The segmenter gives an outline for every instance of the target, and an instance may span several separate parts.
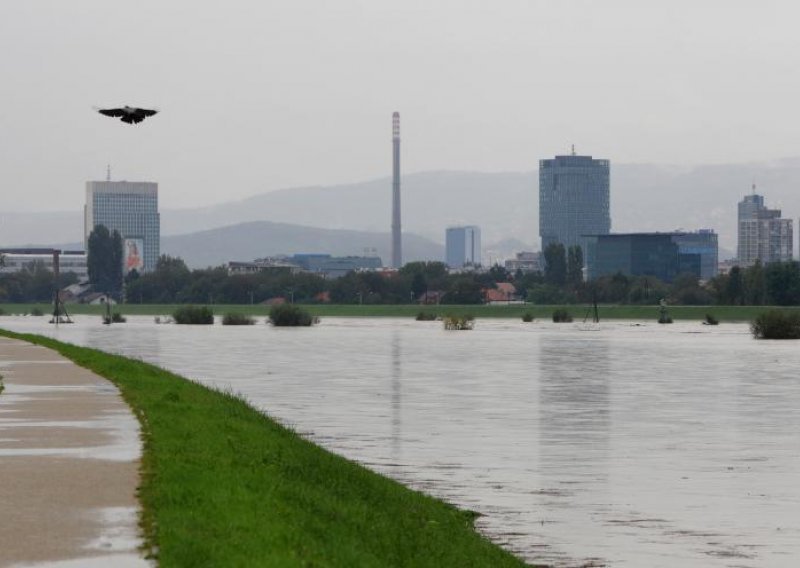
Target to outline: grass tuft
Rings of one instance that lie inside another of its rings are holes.
[[[222,325],[254,325],[256,320],[252,317],[245,314],[232,312],[227,312],[223,317],[222,321]]]
[[[415,316],[416,321],[435,321],[438,317],[436,313],[434,312],[419,311]]]
[[[173,318],[176,324],[203,325],[212,325],[214,321],[213,311],[208,306],[198,306],[186,305],[176,309],[173,314]]]
[[[567,310],[563,309],[556,309],[552,315],[552,321],[556,323],[569,323],[573,321],[573,317]]]
[[[443,319],[444,330],[472,330],[474,327],[474,316],[467,314],[462,316],[454,315],[446,315]]]

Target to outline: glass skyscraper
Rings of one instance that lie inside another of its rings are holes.
[[[611,228],[610,211],[610,166],[608,160],[594,159],[590,156],[573,155],[557,156],[553,159],[540,160],[539,173],[539,228],[542,250],[552,243],[561,243],[566,248],[579,244],[586,251],[587,239],[583,236],[608,234]]]
[[[705,229],[695,232],[607,234],[587,237],[587,279],[591,281],[602,276],[612,276],[619,273],[629,276],[653,276],[665,282],[672,282],[679,274],[690,273],[702,280],[708,280],[717,275],[718,249],[718,235],[712,230]]]
[[[96,226],[103,225],[111,232],[118,231],[123,239],[124,274],[136,269],[139,273],[154,270],[160,254],[160,217],[158,211],[158,184],[149,182],[106,181],[91,181],[86,183],[86,198],[84,227],[87,250],[89,235]]]

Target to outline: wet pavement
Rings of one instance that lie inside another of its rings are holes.
[[[87,370],[79,367],[49,349],[0,337],[0,371],[5,389],[0,395],[0,550],[0,566],[150,566],[139,554],[138,506],[135,493],[139,478],[138,469],[141,454],[138,423],[114,386]]]

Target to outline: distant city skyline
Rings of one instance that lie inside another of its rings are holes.
[[[123,19],[99,0],[61,1],[4,4],[0,21],[0,47],[12,55],[0,61],[4,81],[0,109],[5,141],[0,156],[0,186],[15,193],[14,210],[70,210],[83,180],[102,177],[106,162],[114,165],[117,179],[159,179],[164,208],[209,205],[282,188],[340,184],[383,177],[392,164],[386,148],[386,117],[395,109],[403,115],[405,173],[445,170],[497,172],[535,170],[537,157],[566,152],[571,144],[616,163],[697,164],[740,164],[800,155],[800,142],[790,121],[800,94],[800,77],[794,72],[800,40],[795,28],[800,6],[787,0],[756,3],[705,2],[639,3],[627,0],[549,2],[510,0],[500,9],[488,3],[356,0],[308,5],[237,3],[200,5],[178,0],[168,5],[145,0]],[[134,127],[110,120],[92,111],[93,106],[125,104],[158,108],[159,114]]]

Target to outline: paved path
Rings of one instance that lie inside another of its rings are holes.
[[[138,506],[135,496],[141,450],[138,423],[112,384],[50,350],[20,341],[0,337],[0,371],[5,389],[0,395],[0,566],[149,566],[138,552]]]

